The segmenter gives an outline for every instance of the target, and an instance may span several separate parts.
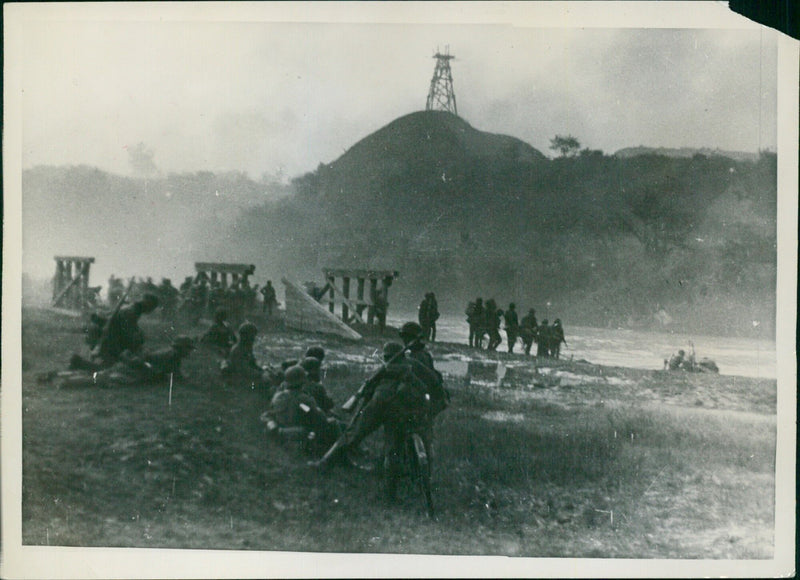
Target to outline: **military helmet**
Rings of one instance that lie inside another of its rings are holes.
[[[544,319],[541,324],[543,325],[541,326],[546,326],[548,324],[548,320],[546,319]]]
[[[173,340],[171,345],[174,349],[179,350],[187,351],[192,350],[195,348],[194,340],[190,337],[186,335],[177,335]]]
[[[306,357],[300,362],[300,366],[308,373],[318,373],[321,367],[321,363],[320,360],[314,357]]]
[[[307,372],[301,367],[296,365],[287,369],[285,375],[285,379],[288,387],[297,387],[301,386],[307,377]]]
[[[285,371],[290,367],[298,365],[299,361],[296,359],[288,359],[290,360],[285,360],[281,362],[281,368],[284,372]]]
[[[394,357],[404,350],[404,346],[400,343],[395,341],[390,341],[385,343],[383,347],[383,356],[386,361]]]
[[[311,346],[307,349],[305,353],[305,357],[312,357],[317,359],[321,362],[325,357],[325,353],[324,349],[320,346],[314,345],[316,346]]]
[[[238,331],[240,338],[254,338],[258,331],[257,327],[253,323],[249,322],[244,322],[239,327]]]
[[[404,324],[401,328],[399,333],[401,337],[405,340],[412,340],[421,337],[423,333],[421,326],[417,323],[412,321]]]
[[[213,318],[215,322],[220,323],[221,323],[227,319],[228,314],[226,310],[224,309],[217,309],[214,313]]]

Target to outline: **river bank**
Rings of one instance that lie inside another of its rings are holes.
[[[41,373],[63,367],[72,352],[83,352],[80,321],[50,311],[25,309],[23,313],[22,407],[23,429],[22,531],[24,544],[304,551],[626,558],[769,558],[773,555],[776,422],[776,382],[770,379],[676,373],[595,365],[582,360],[540,361],[521,355],[475,351],[462,344],[436,343],[429,347],[452,395],[451,405],[437,418],[435,429],[434,483],[438,517],[429,521],[411,496],[394,506],[384,502],[378,477],[340,468],[324,476],[309,470],[298,451],[268,442],[259,416],[269,403],[264,392],[222,384],[213,357],[198,351],[185,361],[185,378],[169,393],[166,385],[68,391],[35,379]],[[367,337],[363,343],[288,331],[259,321],[258,359],[272,364],[301,355],[313,343],[325,347],[326,389],[341,404],[377,364],[383,337]],[[202,328],[173,326],[146,317],[142,324],[150,346],[157,349],[177,333],[199,334]]]

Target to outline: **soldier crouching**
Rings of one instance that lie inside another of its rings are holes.
[[[284,381],[272,399],[269,409],[262,414],[261,420],[267,424],[268,435],[275,440],[282,442],[299,442],[303,451],[312,455],[319,455],[331,446],[341,435],[341,424],[333,417],[328,417],[324,411],[319,408],[313,397],[303,390],[308,378],[305,370],[299,366],[292,366],[286,370]]]

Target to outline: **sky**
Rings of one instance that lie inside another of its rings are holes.
[[[586,147],[610,153],[625,147],[716,147],[724,150],[751,151],[776,148],[777,33],[742,20],[741,28],[573,28],[587,19],[528,19],[523,26],[512,15],[480,19],[480,3],[465,8],[454,2],[451,16],[431,18],[429,23],[419,13],[404,24],[393,23],[378,11],[352,23],[333,22],[333,18],[295,18],[301,22],[276,22],[280,13],[273,11],[257,18],[199,17],[191,11],[167,18],[151,11],[143,17],[120,11],[96,15],[93,3],[23,21],[20,44],[22,99],[22,166],[85,164],[129,176],[135,169],[130,152],[140,142],[151,152],[159,172],[244,171],[254,178],[277,173],[289,178],[331,162],[358,141],[399,117],[424,108],[435,63],[433,53],[448,46],[455,58],[451,64],[459,115],[477,129],[521,138],[549,156],[550,139],[556,135],[574,135]],[[454,9],[477,11],[477,17],[465,18]]]

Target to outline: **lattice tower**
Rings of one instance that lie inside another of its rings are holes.
[[[449,54],[449,45],[443,54],[437,51],[433,58],[437,59],[433,76],[431,82],[426,104],[426,110],[443,110],[458,115],[457,110],[456,99],[453,87],[453,80],[449,61],[456,57]]]

